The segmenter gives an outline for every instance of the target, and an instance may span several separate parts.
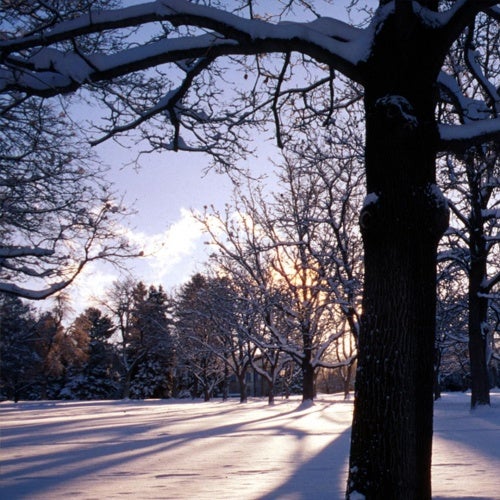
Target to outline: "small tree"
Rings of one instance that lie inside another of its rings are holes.
[[[205,301],[208,321],[213,324],[216,335],[217,341],[205,346],[223,361],[227,369],[227,374],[224,381],[223,398],[228,398],[229,376],[234,376],[238,383],[241,403],[246,403],[248,399],[247,377],[257,350],[250,333],[253,329],[254,317],[248,307],[248,303],[240,293],[240,289],[237,282],[231,280],[231,276],[206,276],[207,282]]]
[[[117,351],[119,358],[119,362],[121,378],[121,397],[126,398],[130,397],[130,390],[131,382],[136,365],[140,362],[146,352],[140,348],[140,340],[137,339],[137,332],[134,332],[133,327],[134,299],[141,293],[145,295],[146,291],[143,284],[138,284],[133,278],[128,278],[121,281],[116,281],[108,291],[102,304],[109,312],[116,327],[118,335],[117,344]]]
[[[465,356],[468,339],[467,332],[467,318],[468,314],[467,305],[466,278],[465,270],[467,258],[466,253],[455,247],[451,249],[442,244],[443,251],[438,254],[437,297],[435,368],[435,399],[439,399],[442,388],[448,389],[453,386],[465,389],[470,373],[470,369],[467,356]],[[460,375],[462,384],[457,385],[457,380]]]

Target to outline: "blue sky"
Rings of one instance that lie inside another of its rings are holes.
[[[192,210],[202,212],[204,207],[212,205],[221,210],[231,200],[232,184],[228,176],[208,168],[210,159],[203,154],[166,152],[146,155],[141,158],[141,166],[138,170],[129,164],[136,158],[136,150],[123,148],[111,141],[97,147],[96,152],[105,164],[110,167],[108,178],[114,185],[116,192],[124,196],[124,204],[136,212],[127,219],[127,226],[124,230],[130,239],[144,249],[147,255],[142,258],[127,260],[122,263],[133,276],[147,284],[161,285],[169,291],[185,282],[197,271],[202,271],[211,249],[204,243],[209,239],[203,232],[201,226],[192,216]],[[109,264],[91,263],[83,271],[72,286],[67,290],[72,300],[72,306],[77,312],[92,304],[93,297],[101,298],[115,280],[120,279],[120,271]],[[253,173],[264,173],[272,170],[270,157],[276,155],[276,147],[271,141],[263,142],[264,137],[255,137],[261,143],[258,156],[247,159]]]
[[[195,272],[202,269],[202,263],[207,256],[204,236],[198,223],[192,217],[191,210],[203,210],[203,206],[213,204],[221,206],[230,199],[231,183],[227,176],[212,171],[205,173],[209,158],[196,154],[176,153],[152,154],[143,158],[141,168],[137,170],[130,166],[123,166],[134,158],[134,151],[125,150],[112,142],[99,147],[98,152],[102,161],[110,166],[108,178],[113,182],[117,194],[123,194],[125,205],[133,208],[135,213],[128,218],[126,231],[131,240],[145,249],[147,257],[125,261],[124,264],[134,276],[148,284],[162,285],[169,289],[184,282]],[[93,295],[101,295],[120,275],[119,271],[110,265],[90,264],[69,291],[76,303],[86,302]]]
[[[125,265],[135,277],[149,284],[162,285],[168,290],[185,282],[195,272],[203,269],[203,263],[207,257],[206,237],[202,233],[201,228],[190,214],[190,210],[202,210],[204,206],[213,204],[221,209],[230,199],[232,189],[229,177],[207,169],[210,159],[202,154],[165,152],[158,154],[144,155],[141,160],[142,167],[138,170],[129,165],[136,158],[136,148],[126,149],[109,140],[95,148],[102,161],[110,167],[109,179],[114,183],[117,193],[124,195],[124,203],[135,210],[136,214],[130,218],[127,231],[132,240],[144,246],[149,257],[127,261]],[[90,297],[102,295],[120,275],[118,271],[109,265],[91,264],[83,272],[69,291],[73,299],[73,308],[87,307]],[[257,157],[249,159],[246,166],[260,173],[271,170],[270,156],[277,156],[271,132],[254,138],[260,149]],[[92,106],[92,110],[78,106],[78,115],[83,119],[97,117],[99,106]],[[321,5],[329,12],[332,7],[321,1]],[[130,0],[123,3],[140,3],[140,0]]]

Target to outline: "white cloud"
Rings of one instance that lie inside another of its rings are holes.
[[[164,231],[153,235],[142,232],[129,231],[127,236],[134,243],[143,248],[145,256],[134,261],[134,275],[145,282],[155,284],[163,284],[169,287],[180,283],[189,277],[194,271],[195,267],[207,258],[203,243],[203,228],[188,209],[180,208],[180,218]]]
[[[81,309],[97,305],[98,300],[102,298],[107,290],[111,287],[112,283],[118,279],[118,272],[110,265],[95,263],[89,263],[82,271],[69,290],[73,308],[79,313]]]
[[[202,225],[195,219],[189,210],[181,208],[178,219],[163,232],[154,234],[148,234],[144,232],[125,229],[124,234],[129,240],[144,250],[144,257],[123,261],[119,263],[135,278],[142,281],[146,284],[162,285],[167,289],[181,284],[190,278],[202,265],[208,258],[205,245]],[[97,302],[103,298],[113,282],[120,279],[123,273],[117,268],[104,262],[95,262],[87,264],[68,291],[73,309],[78,314],[88,307],[98,305]]]

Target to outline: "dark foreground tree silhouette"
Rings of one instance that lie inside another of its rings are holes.
[[[235,156],[245,152],[245,126],[260,127],[274,117],[279,146],[283,146],[301,126],[311,126],[318,115],[326,126],[334,126],[334,111],[338,104],[334,91],[335,72],[340,72],[364,88],[366,119],[365,169],[368,195],[360,219],[365,255],[365,279],[347,496],[353,498],[431,499],[430,465],[431,459],[436,246],[448,222],[447,205],[435,183],[435,155],[441,150],[457,149],[499,138],[498,91],[491,85],[488,111],[472,123],[439,125],[435,114],[442,64],[453,42],[466,30],[473,30],[476,16],[500,17],[496,0],[419,1],[403,0],[380,0],[367,27],[360,29],[331,18],[319,17],[309,23],[275,22],[277,18],[255,16],[252,1],[231,2],[234,13],[183,0],[161,0],[110,12],[94,12],[60,23],[55,9],[44,27],[35,25],[18,34],[4,33],[1,49],[0,90],[6,96],[5,105],[13,108],[28,95],[49,97],[85,88],[93,90],[110,109],[109,126],[98,141],[140,126],[152,148],[209,152],[221,165],[232,166]],[[118,51],[125,38],[99,48],[100,38],[92,35],[156,21],[163,22],[161,32],[143,44],[135,39]],[[240,66],[241,86],[218,108],[216,86],[234,78],[218,64],[219,59]],[[284,54],[265,65],[262,54]],[[302,76],[301,85],[293,85],[293,76]],[[164,126],[159,130],[151,127],[156,121]],[[298,64],[309,70],[300,74]],[[137,73],[155,67],[155,72]]]

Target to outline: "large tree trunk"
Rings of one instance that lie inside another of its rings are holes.
[[[436,67],[417,67],[422,58],[416,49],[426,51],[425,44],[416,45],[407,39],[399,39],[401,34],[396,25],[388,38],[378,40],[380,51],[376,47],[371,61],[374,78],[365,87],[366,131],[366,167],[368,196],[360,218],[365,254],[365,279],[362,316],[358,346],[358,363],[347,497],[356,492],[369,499],[424,500],[431,498],[431,470],[434,360],[436,258],[437,244],[448,223],[448,209],[435,184],[435,152],[437,132],[434,116],[434,86]]]

